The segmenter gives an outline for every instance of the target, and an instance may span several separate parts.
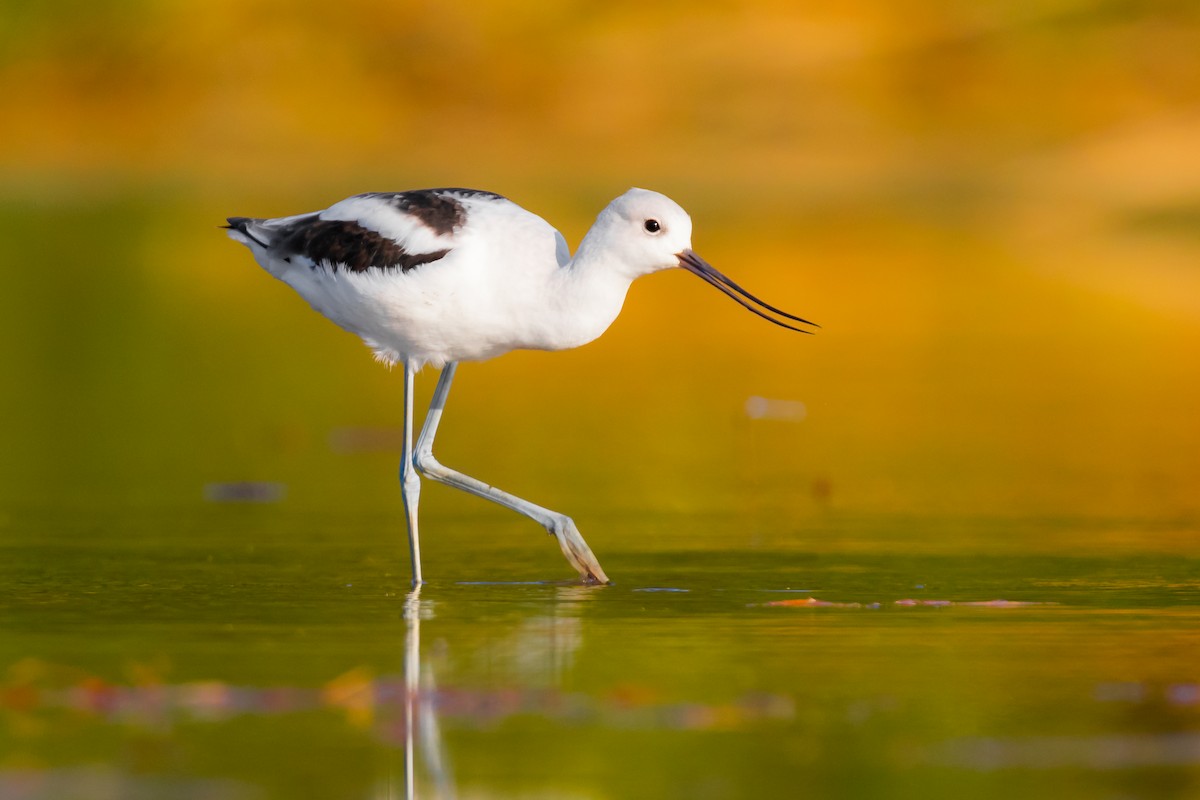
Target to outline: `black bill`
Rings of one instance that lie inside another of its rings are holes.
[[[788,313],[766,303],[745,290],[713,267],[690,249],[676,255],[681,267],[698,276],[730,297],[747,309],[772,323],[791,330],[806,333],[813,332],[789,324],[771,315],[771,313],[790,320],[820,328],[820,325]]]

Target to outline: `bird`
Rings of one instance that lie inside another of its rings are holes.
[[[603,208],[573,254],[562,234],[539,216],[497,193],[456,187],[356,194],[320,211],[278,218],[227,217],[227,236],[247,247],[263,270],[292,287],[313,309],[363,340],[381,363],[403,367],[404,417],[400,482],[408,532],[413,587],[422,585],[418,513],[422,476],[499,504],[535,520],[555,537],[564,555],[586,585],[611,582],[572,519],[442,465],[433,455],[433,446],[458,363],[487,360],[517,349],[557,351],[581,346],[601,336],[614,321],[635,278],[677,267],[696,275],[755,314],[783,328],[808,334],[818,325],[763,302],[692,251],[692,219],[680,205],[661,193],[632,187]],[[414,381],[425,365],[441,370],[422,428],[414,443]]]

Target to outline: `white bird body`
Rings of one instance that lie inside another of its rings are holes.
[[[572,257],[563,236],[547,222],[497,194],[465,189],[433,189],[356,195],[319,212],[275,219],[229,218],[229,236],[249,247],[262,268],[294,288],[313,308],[343,328],[361,337],[381,361],[405,365],[406,450],[401,473],[416,584],[421,582],[416,513],[420,472],[533,517],[557,537],[566,557],[587,581],[607,583],[607,578],[569,517],[552,512],[444,467],[432,457],[432,443],[457,362],[488,359],[515,349],[558,350],[580,346],[600,336],[618,316],[631,283],[640,275],[680,266],[699,276],[753,312],[787,329],[802,330],[767,313],[807,323],[755,298],[702,260],[691,249],[692,222],[684,209],[662,194],[631,188],[604,208]],[[416,451],[411,448],[413,376],[426,363],[443,369]]]
[[[364,340],[382,362],[440,366],[450,362],[488,359],[515,349],[560,350],[584,345],[601,335],[618,316],[632,280],[645,271],[614,263],[611,250],[593,244],[614,226],[614,212],[606,208],[573,259],[563,236],[543,219],[498,196],[457,190],[437,190],[447,201],[457,203],[469,225],[432,227],[418,216],[403,211],[384,194],[358,195],[315,214],[247,222],[244,230],[231,229],[231,236],[247,245],[265,270],[294,288],[315,310]],[[444,255],[406,270],[375,268],[353,272],[315,254],[275,246],[281,237],[316,222],[347,222],[387,238],[410,256]],[[690,238],[690,218],[667,198],[644,192],[675,207]]]

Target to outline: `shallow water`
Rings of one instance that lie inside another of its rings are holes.
[[[460,370],[437,449],[444,462],[574,516],[615,585],[579,587],[553,542],[530,521],[439,486],[422,492],[426,586],[412,596],[397,479],[399,380],[372,364],[360,344],[315,316],[211,227],[227,209],[196,199],[137,197],[71,204],[11,203],[0,216],[14,264],[68,264],[86,246],[88,269],[11,269],[0,302],[0,420],[0,798],[238,798],[547,797],[1182,798],[1200,794],[1200,523],[1196,515],[1195,380],[1187,357],[1195,326],[1146,315],[1114,341],[1082,301],[1022,349],[983,316],[896,313],[897,334],[879,334],[880,299],[816,291],[828,329],[800,342],[751,324],[736,307],[673,274],[639,282],[618,325],[594,346],[563,354],[518,354]],[[943,241],[928,241],[947,309],[975,291],[948,278],[963,259]],[[1014,265],[992,265],[991,279],[1017,295],[1042,286]],[[728,242],[723,267],[742,278],[750,264]],[[881,292],[916,297],[924,290],[890,279]],[[834,232],[824,245],[847,264],[846,239]]]
[[[1194,2],[816,3],[563,4],[366,2],[343,6],[181,3],[5,3],[0,14],[0,576],[0,799],[541,798],[1179,799],[1200,797],[1200,182],[1199,4]],[[812,338],[773,328],[678,270],[637,281],[617,322],[600,341],[568,353],[521,353],[460,369],[437,447],[444,463],[573,516],[614,581],[610,588],[576,586],[556,547],[531,522],[437,486],[422,492],[426,587],[411,596],[398,485],[400,381],[261,270],[217,228],[229,214],[286,215],[320,208],[355,192],[438,185],[495,189],[543,215],[576,244],[603,203],[632,184],[665,191],[692,213],[696,251],[762,299],[823,325]]]
[[[539,574],[568,577],[552,542],[531,525],[460,522],[428,532],[430,583],[410,595],[398,538],[373,517],[326,519],[242,505],[224,505],[140,514],[15,513],[5,522],[1,651],[5,797],[405,797],[618,797],[856,796],[863,797],[1186,797],[1200,790],[1200,676],[1196,671],[1200,600],[1194,533],[1134,521],[947,519],[819,516],[788,537],[749,547],[712,547],[723,524],[689,514],[662,521],[710,543],[707,549],[646,547],[600,554],[616,585],[602,588],[538,580]],[[926,553],[904,556],[887,543],[926,527]],[[1049,553],[1043,543],[1055,535],[1098,543],[1085,552]],[[1116,527],[1144,542],[1136,554],[1121,544]]]

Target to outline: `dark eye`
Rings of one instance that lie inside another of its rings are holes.
[[[660,223],[654,219],[647,219],[644,223],[645,230],[650,233],[656,233],[660,231],[661,227]]]

